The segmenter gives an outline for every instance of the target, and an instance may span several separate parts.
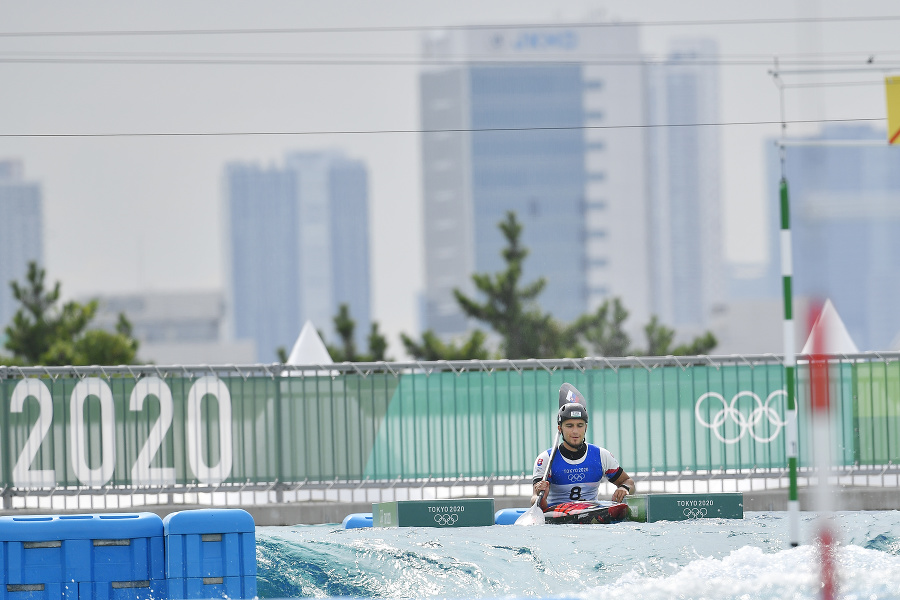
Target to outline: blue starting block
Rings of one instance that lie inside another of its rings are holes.
[[[121,513],[123,514],[0,517],[0,600],[53,599],[140,600],[167,596],[163,555],[163,521],[154,513]]]
[[[163,521],[165,536],[165,568],[170,598],[194,599],[218,597],[241,598],[254,598],[256,593],[255,525],[251,514],[239,509],[197,509],[168,514]]]

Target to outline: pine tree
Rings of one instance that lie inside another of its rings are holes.
[[[10,282],[14,297],[20,304],[11,324],[4,329],[7,337],[5,347],[13,353],[11,362],[16,364],[53,366],[64,365],[105,365],[134,364],[139,343],[132,337],[132,328],[124,314],[120,314],[115,333],[87,328],[96,313],[98,304],[95,299],[85,304],[71,301],[58,308],[61,291],[61,282],[56,282],[52,289],[47,289],[45,282],[45,270],[32,261],[28,267],[25,284]]]
[[[546,286],[546,280],[541,278],[524,286],[520,285],[523,263],[529,252],[520,242],[522,227],[512,211],[498,225],[507,243],[502,252],[506,265],[505,269],[494,274],[473,274],[472,280],[483,301],[479,302],[454,289],[454,295],[464,314],[487,324],[501,339],[500,356],[510,359],[582,357],[588,355],[615,357],[634,355],[696,354],[707,353],[718,343],[711,332],[670,350],[676,332],[661,324],[655,315],[645,329],[648,341],[648,351],[632,347],[630,337],[623,326],[630,314],[619,297],[605,300],[594,312],[583,315],[567,326],[540,309],[537,298]],[[419,343],[403,333],[401,337],[408,353],[420,360],[446,360],[483,359],[486,353],[483,345],[487,335],[476,328],[461,345],[443,342],[432,330],[425,331]]]
[[[342,343],[338,346],[332,345],[326,343],[326,347],[330,355],[335,362],[373,362],[386,360],[387,340],[379,330],[378,322],[372,322],[367,338],[368,353],[359,353],[356,348],[355,337],[354,338],[356,323],[350,313],[349,305],[343,302],[339,307],[338,313],[333,317],[333,323]],[[319,332],[320,336],[324,341],[324,336]],[[281,362],[287,362],[285,357]]]
[[[506,263],[506,269],[493,275],[487,274],[473,274],[472,279],[477,290],[485,296],[485,301],[480,303],[456,289],[454,295],[460,307],[466,315],[486,323],[501,337],[504,355],[510,359],[542,357],[546,355],[546,337],[553,329],[553,321],[549,314],[543,314],[535,299],[546,288],[546,279],[540,278],[520,288],[523,261],[530,251],[520,244],[522,226],[518,221],[514,212],[510,211],[498,226],[508,243],[501,253]]]
[[[433,361],[442,360],[485,360],[489,358],[489,353],[485,346],[486,334],[479,330],[475,330],[470,333],[468,338],[458,345],[454,343],[444,343],[431,329],[423,333],[421,342],[417,342],[405,334],[401,334],[401,339],[408,354],[419,360]]]

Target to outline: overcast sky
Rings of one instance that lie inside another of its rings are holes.
[[[778,122],[780,118],[779,93],[768,72],[773,59],[845,62],[858,72],[784,76],[785,83],[841,84],[787,89],[784,93],[787,120],[874,119],[873,127],[885,128],[884,72],[866,66],[900,65],[900,5],[895,0],[843,2],[779,1],[605,2],[567,1],[322,1],[227,2],[204,1],[151,3],[83,2],[0,3],[0,158],[22,158],[26,178],[42,183],[45,214],[45,261],[50,279],[62,281],[67,297],[116,292],[222,289],[220,216],[223,164],[234,160],[278,164],[289,150],[340,149],[369,167],[373,250],[373,316],[390,336],[393,354],[399,354],[398,332],[418,332],[418,297],[423,281],[418,95],[420,41],[428,28],[480,24],[521,24],[613,20],[642,21],[641,48],[650,57],[662,58],[672,40],[692,35],[715,38],[722,54],[720,119],[724,123]],[[734,261],[759,261],[765,256],[762,228],[766,190],[763,155],[765,139],[779,136],[778,124],[722,126],[725,256]],[[9,35],[14,33],[180,31],[179,35]],[[163,134],[249,134],[253,135],[86,136],[80,134]],[[819,125],[790,125],[788,135],[816,132]],[[242,34],[183,33],[187,30],[245,30]],[[330,30],[326,31],[245,33],[251,30]],[[258,64],[268,60],[291,60],[294,64]],[[374,57],[380,64],[359,64]],[[207,64],[184,64],[186,58]]]

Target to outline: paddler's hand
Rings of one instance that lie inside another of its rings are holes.
[[[546,480],[541,481],[537,482],[533,485],[533,494],[535,497],[543,490],[546,492],[549,488],[550,482]]]
[[[612,500],[615,502],[624,502],[625,497],[634,491],[634,483],[632,479],[626,478],[625,480],[620,482],[612,496]]]
[[[546,512],[547,508],[550,481],[543,480],[545,481],[540,481],[533,484],[533,495],[531,499],[532,503],[537,502],[541,490],[545,491],[540,500],[540,508]]]

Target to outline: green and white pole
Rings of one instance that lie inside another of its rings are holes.
[[[781,171],[780,190],[780,206],[781,226],[780,243],[783,292],[783,315],[784,369],[786,392],[786,409],[785,420],[786,452],[789,474],[788,519],[789,523],[789,541],[792,548],[800,544],[800,533],[799,529],[800,515],[797,480],[798,454],[798,432],[795,375],[796,364],[795,347],[795,334],[792,305],[792,244],[790,228],[790,208],[785,166],[786,158],[786,128],[784,90],[780,75],[778,58],[776,56],[772,76],[779,91],[781,122],[781,138],[779,149]]]
[[[798,432],[795,378],[796,359],[795,352],[795,335],[792,306],[792,245],[791,240],[788,186],[786,178],[782,176],[780,183],[781,234],[780,241],[784,312],[783,332],[784,348],[784,359],[787,407],[786,414],[786,451],[789,473],[789,496],[788,500],[789,524],[789,539],[791,546],[796,547],[800,543],[799,520],[799,506],[797,480],[798,452]]]

